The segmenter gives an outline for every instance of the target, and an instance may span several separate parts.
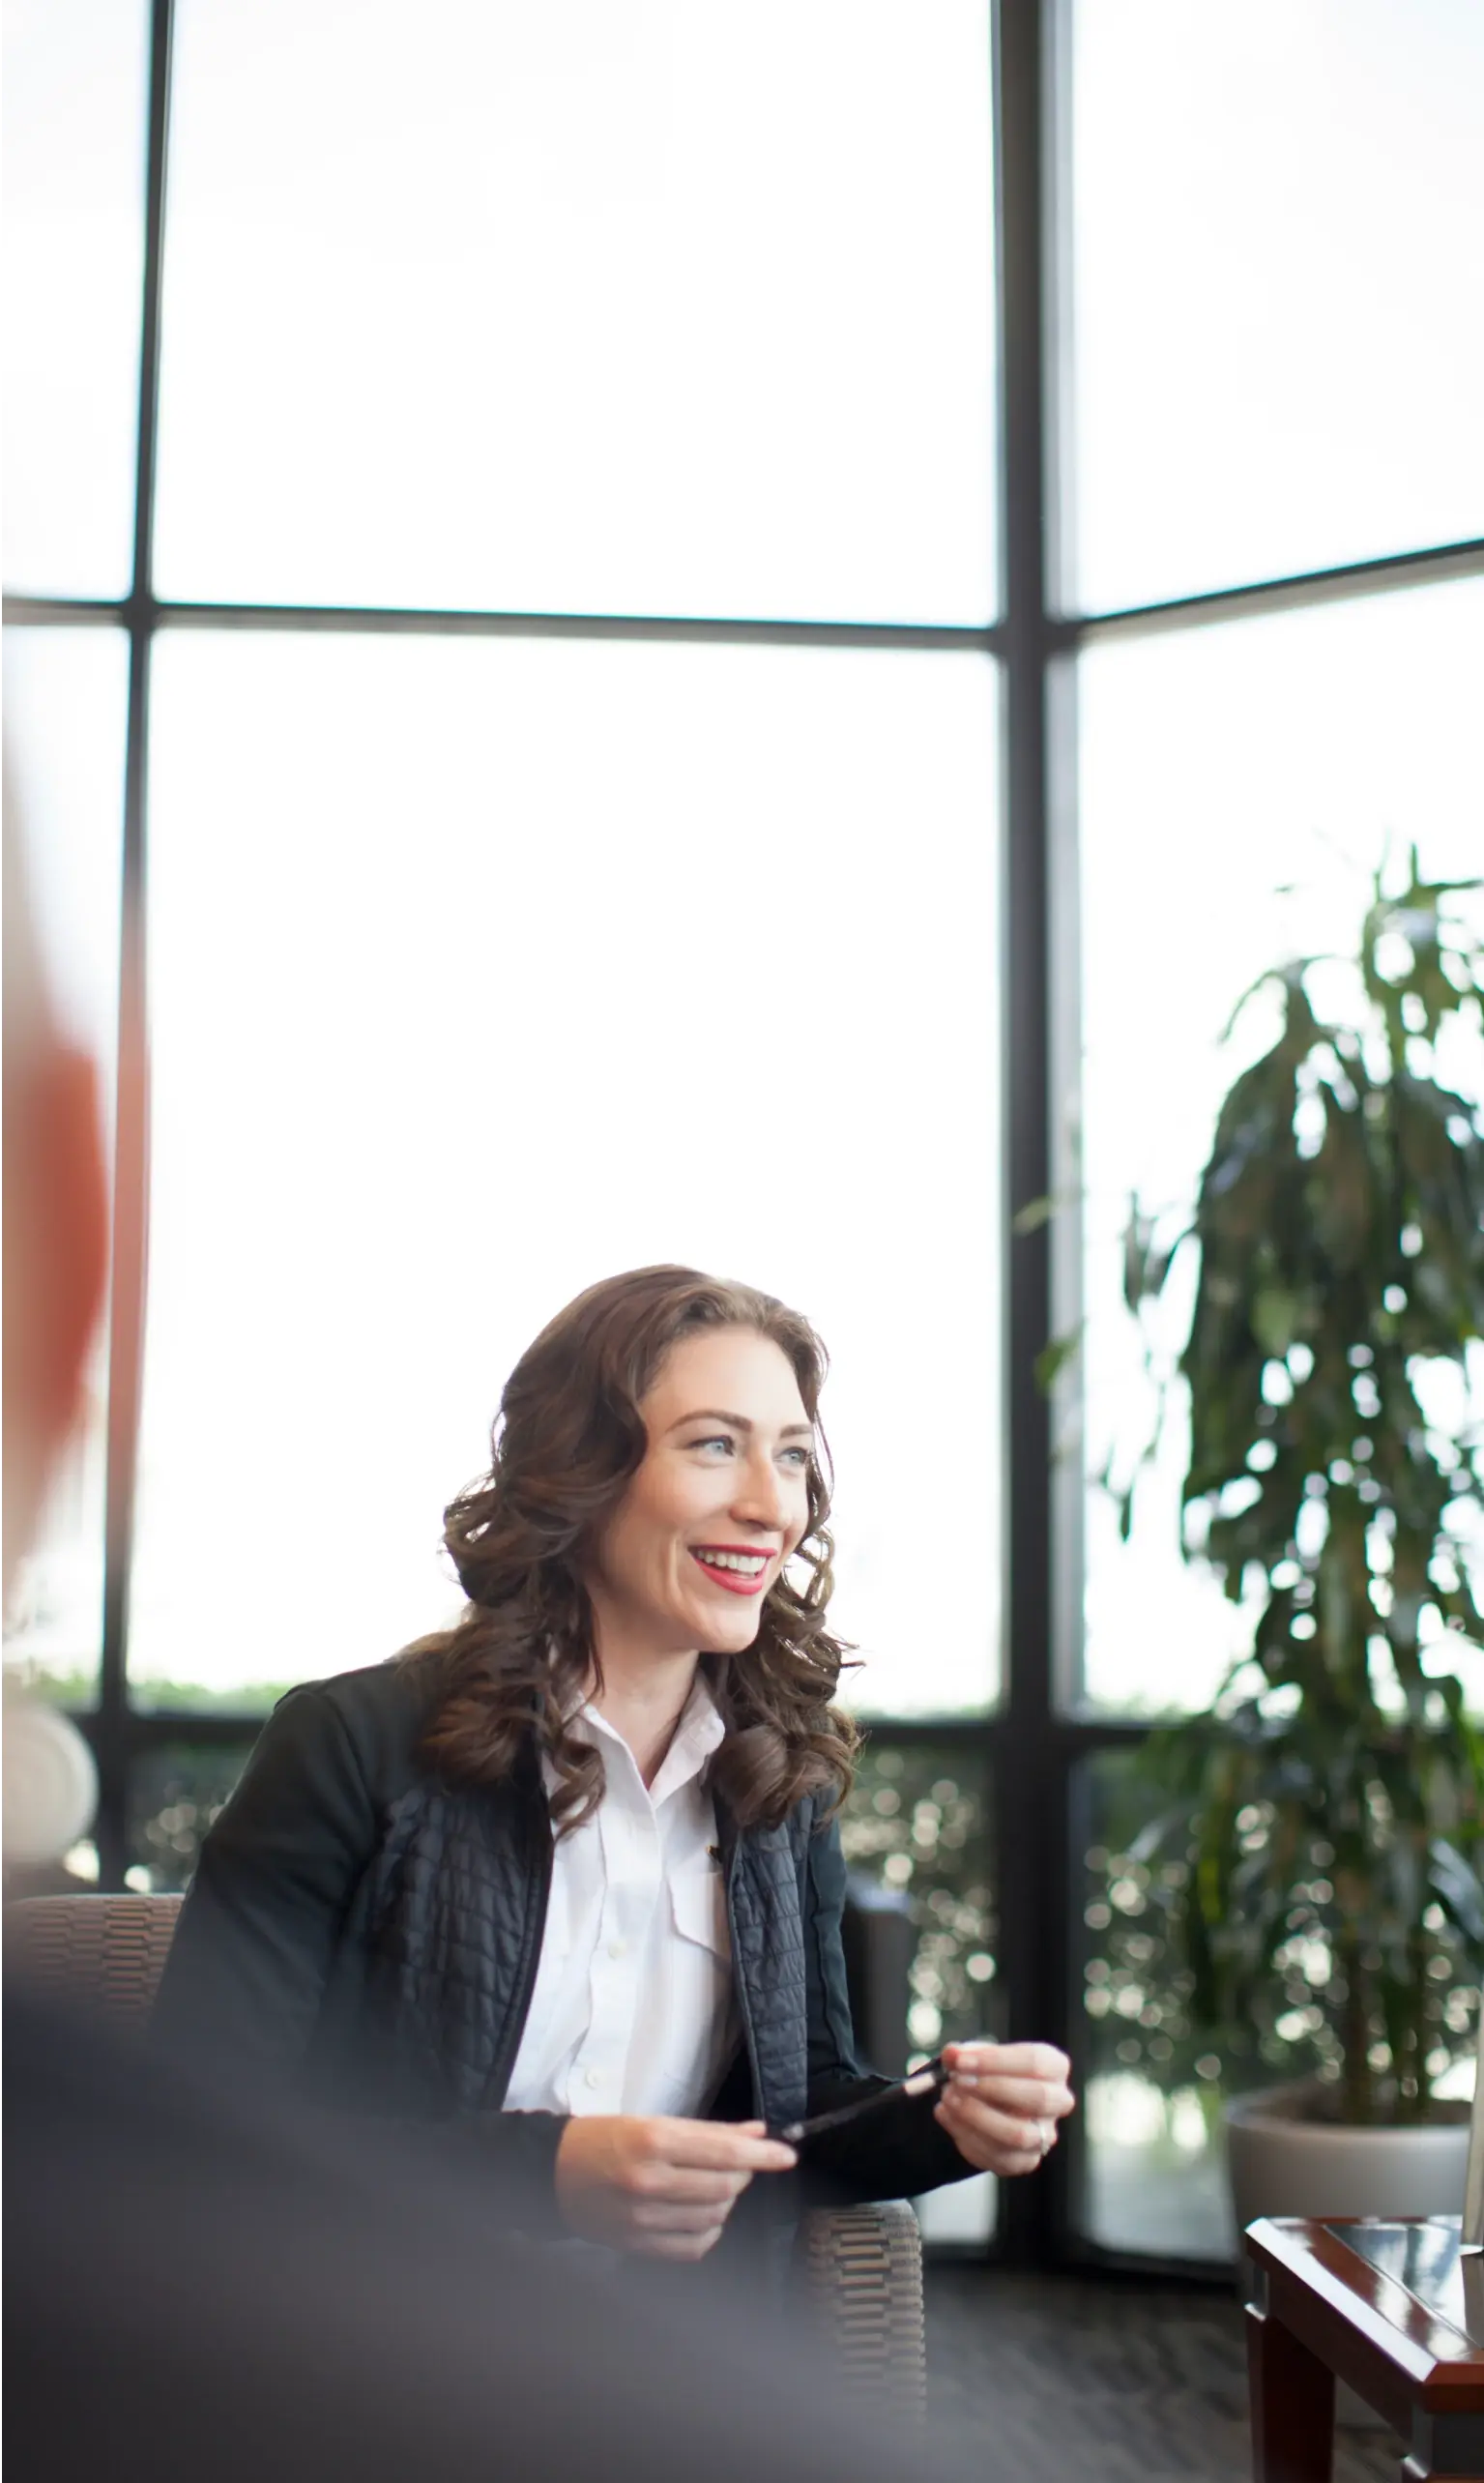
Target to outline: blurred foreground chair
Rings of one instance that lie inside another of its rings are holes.
[[[797,2263],[810,2318],[856,2403],[887,2405],[900,2416],[921,2412],[925,2402],[925,2348],[920,2235],[914,2210],[905,2201],[810,2212],[801,2222]],[[183,1900],[174,1895],[81,1895],[22,1899],[6,1908],[7,1962],[45,1998],[96,2007],[115,2030],[140,2035],[149,2016]]]

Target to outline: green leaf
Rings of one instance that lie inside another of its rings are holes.
[[[1254,1296],[1250,1317],[1251,1328],[1267,1355],[1277,1359],[1285,1359],[1295,1337],[1299,1303],[1296,1295],[1274,1284],[1260,1288]]]
[[[1484,1882],[1463,1854],[1446,1839],[1435,1839],[1429,1853],[1429,1887],[1449,1916],[1480,1952],[1484,1954]]]
[[[1078,1353],[1086,1324],[1084,1320],[1073,1329],[1052,1338],[1041,1350],[1034,1359],[1033,1369],[1036,1386],[1043,1395],[1051,1394],[1062,1372],[1074,1358]]]
[[[1045,1194],[1030,1202],[1016,1212],[1011,1221],[1012,1235],[1024,1238],[1041,1229],[1065,1208],[1076,1203],[1079,1193]]]
[[[1128,1310],[1136,1314],[1145,1300],[1158,1297],[1177,1253],[1189,1235],[1186,1227],[1165,1248],[1156,1247],[1155,1240],[1160,1218],[1142,1210],[1136,1194],[1130,1198],[1129,1215],[1123,1234],[1123,1295]]]

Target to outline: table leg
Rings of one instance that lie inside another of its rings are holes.
[[[1333,2441],[1334,2376],[1272,2313],[1250,2308],[1247,2313],[1248,2353],[1254,2483],[1331,2483]]]

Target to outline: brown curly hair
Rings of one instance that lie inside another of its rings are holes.
[[[490,1471],[445,1510],[445,1541],[469,1602],[457,1624],[406,1650],[401,1660],[433,1670],[435,1706],[422,1753],[452,1782],[501,1782],[532,1742],[556,1771],[551,1812],[560,1833],[581,1825],[602,1799],[602,1756],[566,1726],[599,1668],[584,1564],[648,1450],[642,1404],[674,1346],[701,1329],[745,1328],[773,1341],[789,1360],[818,1442],[807,1472],[808,1526],[796,1557],[809,1573],[801,1592],[781,1571],[765,1597],[756,1640],[739,1654],[702,1653],[726,1734],[711,1765],[711,1782],[740,1826],[777,1825],[805,1794],[828,1789],[833,1809],[851,1786],[858,1738],[852,1722],[829,1705],[849,1651],[824,1625],[832,1581],[828,1451],[817,1418],[828,1356],[808,1321],[767,1294],[677,1266],[653,1266],[596,1283],[557,1315],[525,1353],[507,1384],[493,1434]]]

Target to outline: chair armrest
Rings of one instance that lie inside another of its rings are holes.
[[[926,2370],[921,2242],[917,2216],[908,2202],[896,2202],[810,2210],[800,2222],[796,2259],[813,2326],[854,2403],[888,2410],[899,2418],[920,2417],[925,2410]]]
[[[4,1908],[7,1961],[38,1995],[50,2001],[97,2012],[117,2030],[131,2036],[143,2035],[183,1901],[178,1895],[85,1894],[18,1899]]]

